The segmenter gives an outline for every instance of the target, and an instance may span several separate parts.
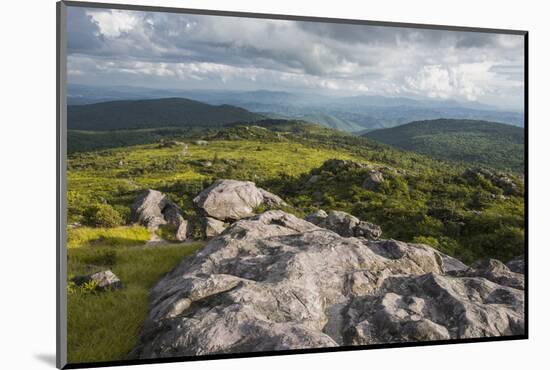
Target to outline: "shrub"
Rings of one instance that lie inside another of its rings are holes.
[[[156,230],[156,234],[161,238],[167,241],[173,242],[177,241],[175,238],[177,230],[176,226],[172,224],[166,224],[164,225],[160,225],[158,229]]]
[[[123,219],[119,212],[109,204],[97,204],[92,206],[85,211],[85,223],[91,226],[102,227],[113,227],[121,225],[123,223]]]

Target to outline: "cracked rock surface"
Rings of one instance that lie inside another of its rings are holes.
[[[512,271],[503,263],[493,260],[470,267],[427,246],[390,240],[371,240],[361,237],[345,237],[282,211],[270,211],[237,221],[192,256],[184,260],[152,288],[150,312],[130,358],[159,358],[163,357],[280,350],[415,341],[468,338],[524,334],[524,296],[522,274]]]

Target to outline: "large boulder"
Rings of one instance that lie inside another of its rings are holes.
[[[130,357],[151,359],[164,357],[297,349],[428,340],[474,338],[524,334],[524,291],[507,285],[508,281],[494,282],[483,277],[447,275],[443,254],[425,245],[359,238],[347,238],[281,211],[269,211],[262,214],[235,222],[190,258],[185,259],[153,287],[150,297],[151,307],[138,341]]]
[[[233,221],[254,215],[254,210],[261,205],[265,205],[269,207],[286,205],[282,199],[275,195],[257,187],[253,182],[223,179],[215,182],[209,187],[202,191],[193,201],[196,207],[206,216],[225,221]]]
[[[181,214],[181,210],[179,206],[170,200],[162,193],[156,190],[148,189],[140,194],[136,199],[132,207],[132,216],[133,220],[145,226],[154,232],[159,226],[167,224],[172,225],[176,228],[174,239],[180,241],[184,241],[187,235],[188,223]]]
[[[306,220],[319,226],[333,231],[344,237],[363,237],[371,239],[378,239],[382,234],[381,228],[377,225],[364,221],[359,220],[358,218],[343,211],[331,211],[327,214],[324,210],[319,210],[306,216]]]
[[[164,194],[156,190],[148,189],[137,196],[132,206],[132,217],[133,221],[137,222],[151,229],[154,229],[167,222],[164,218],[163,211],[169,201]]]

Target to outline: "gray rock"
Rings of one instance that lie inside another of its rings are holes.
[[[382,229],[377,225],[364,221],[360,221],[355,227],[353,231],[353,235],[357,237],[362,237],[370,239],[377,239],[381,237],[382,233]]]
[[[264,203],[267,207],[288,206],[280,197],[261,188],[258,188],[259,191],[263,198],[263,205]]]
[[[450,273],[464,271],[468,269],[468,266],[459,260],[450,256],[442,254],[441,255],[441,266],[444,273]]]
[[[132,219],[151,229],[154,229],[161,225],[167,223],[162,212],[167,205],[168,201],[164,194],[156,190],[148,189],[140,194],[136,199],[132,207]]]
[[[306,185],[309,185],[314,184],[319,181],[320,177],[320,175],[312,175],[308,180],[306,183]]]
[[[159,148],[170,148],[178,146],[182,146],[186,144],[183,143],[178,141],[172,140],[167,141],[161,140],[159,144]]]
[[[354,236],[354,228],[361,222],[358,218],[345,212],[339,211],[330,211],[327,217],[321,221],[318,225],[319,226],[333,231],[344,237],[350,237]]]
[[[524,274],[525,270],[524,264],[524,255],[520,255],[509,261],[506,265],[512,272]]]
[[[130,357],[151,359],[164,357],[330,347],[334,346],[511,335],[524,333],[523,291],[479,277],[446,276],[441,253],[425,245],[382,240],[374,241],[362,238],[347,238],[281,211],[269,211],[262,214],[235,222],[190,258],[185,259],[153,287],[150,297],[151,307],[138,341]]]
[[[372,169],[374,170],[369,170],[366,177],[363,182],[362,187],[368,190],[369,190],[373,191],[377,189],[379,185],[380,184],[384,182],[384,177],[382,173],[382,172]]]
[[[346,170],[359,169],[368,168],[368,165],[353,161],[349,160],[333,159],[329,159],[323,163],[319,170],[326,171],[336,174]]]
[[[195,146],[196,145],[203,146],[208,145],[208,141],[202,140],[198,140],[194,141]]]
[[[386,278],[379,288],[378,294],[354,297],[344,314],[349,320],[344,332],[345,341],[355,345],[400,342],[488,337],[519,334],[524,333],[524,302],[523,291],[499,285],[483,278],[459,278],[442,275],[431,272],[423,275],[411,276],[393,276]]]
[[[316,225],[318,225],[328,217],[328,214],[323,210],[318,210],[312,213],[311,213],[305,217],[305,220],[312,223]]]
[[[94,282],[96,285],[96,290],[100,291],[111,290],[115,290],[122,289],[123,285],[120,279],[110,270],[106,270],[83,276],[77,276],[71,280],[77,285],[82,285],[86,283]]]
[[[247,217],[254,215],[254,210],[261,205],[271,206],[286,205],[281,198],[262,189],[256,187],[253,182],[232,180],[218,180],[209,187],[201,192],[193,201],[195,205],[204,215],[224,221],[232,221]]]
[[[524,275],[521,273],[517,273],[510,270],[506,265],[499,261],[494,259],[486,259],[475,263],[468,269],[454,274],[459,276],[482,277],[498,284],[518,289],[524,289]]]
[[[364,237],[370,239],[377,239],[382,235],[382,231],[379,226],[371,223],[359,220],[358,218],[345,212],[339,211],[331,211],[327,214],[322,210],[310,214],[306,218],[306,220],[319,226],[333,231],[344,237]]]
[[[161,225],[169,224],[176,226],[175,239],[182,242],[186,239],[188,224],[181,214],[181,209],[175,203],[170,200],[161,192],[154,190],[148,189],[137,197],[132,207],[132,217],[135,222],[138,222],[154,231]]]
[[[214,237],[220,234],[224,231],[227,226],[223,221],[220,221],[210,217],[203,217],[201,224],[201,232],[203,237],[207,239]]]

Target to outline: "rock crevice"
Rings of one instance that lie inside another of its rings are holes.
[[[511,271],[506,265],[492,261],[470,267],[425,245],[342,235],[281,211],[270,211],[236,221],[193,256],[184,260],[151,290],[151,309],[137,344],[131,354],[131,358],[154,358],[176,356],[263,351],[430,340],[469,338],[520,334],[524,332],[521,274]]]

